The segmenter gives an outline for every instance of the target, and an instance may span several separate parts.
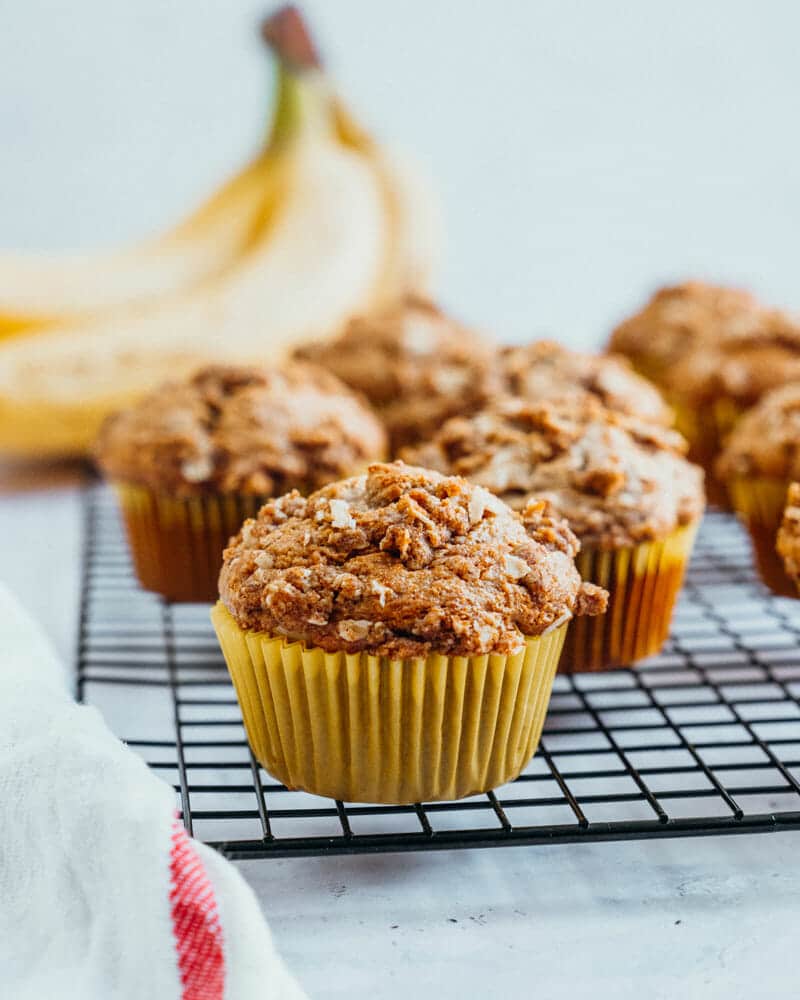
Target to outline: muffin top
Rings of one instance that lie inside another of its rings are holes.
[[[565,517],[582,542],[604,548],[614,548],[663,537],[674,529],[699,517],[704,507],[703,472],[684,458],[685,442],[677,433],[654,424],[607,410],[593,398],[572,396],[537,403],[510,398],[470,418],[454,418],[428,444],[404,451],[404,457],[447,473],[461,475],[501,496],[513,508],[523,507],[531,496],[548,500],[558,515]]]
[[[777,535],[776,550],[783,561],[785,570],[788,576],[800,587],[800,483],[794,482],[789,485],[786,503],[781,525]]]
[[[656,422],[668,426],[672,424],[673,415],[657,388],[649,381],[636,373],[628,359],[618,355],[595,355],[571,350],[555,342],[540,340],[524,346],[503,348],[500,352],[498,361],[505,388],[510,395],[536,402],[543,399],[562,396],[575,389],[587,392],[596,397],[609,409]]]
[[[800,479],[800,382],[794,382],[768,393],[759,403],[740,418],[730,435],[717,464],[717,474],[724,480],[745,476],[756,475],[786,479]]]
[[[741,362],[747,358],[755,380],[762,379],[773,350],[787,341],[794,343],[797,335],[796,325],[784,312],[764,306],[749,292],[697,282],[686,282],[657,292],[642,310],[624,322],[611,334],[610,349],[630,357],[636,367],[666,388],[674,390],[686,397],[709,396],[732,391],[745,381]],[[723,373],[721,358],[735,363]]]
[[[730,338],[721,348],[718,359],[708,358],[716,367],[712,382],[712,392],[729,397],[743,407],[750,407],[768,392],[789,382],[800,381],[800,326],[784,313],[772,311],[770,320],[757,331]]]
[[[354,319],[336,340],[305,345],[296,350],[295,356],[322,365],[368,399],[384,421],[393,449],[422,439],[449,417],[478,410],[497,390],[497,379],[492,363],[495,349],[476,334],[445,315],[432,302],[410,295],[400,304],[373,315]]]
[[[397,658],[424,656],[432,652],[453,655],[512,652],[522,648],[524,636],[537,636],[576,615],[601,613],[606,607],[606,591],[581,581],[573,561],[579,543],[564,521],[553,516],[546,504],[533,501],[517,515],[490,493],[463,480],[399,463],[371,465],[367,474],[330,485],[303,499],[296,491],[264,505],[256,519],[248,519],[225,553],[220,579],[221,599],[240,627],[302,641],[329,651],[366,652]]]
[[[352,472],[385,455],[385,433],[373,413],[331,374],[308,364],[290,363],[273,369],[214,365],[200,370],[191,379],[164,384],[136,405],[108,419],[95,446],[99,464],[108,477],[182,498],[218,492],[273,496],[294,488],[306,493]]]

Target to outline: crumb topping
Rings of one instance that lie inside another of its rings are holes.
[[[675,432],[646,421],[607,410],[594,399],[572,396],[536,403],[509,398],[472,417],[451,419],[429,443],[404,451],[404,458],[449,474],[460,475],[492,491],[515,509],[523,507],[531,496],[549,501],[558,515],[564,517],[583,543],[612,548],[661,537],[700,516],[704,506],[703,471],[684,459],[685,441]]]
[[[525,636],[539,635],[574,615],[603,613],[607,598],[605,590],[581,581],[573,560],[580,546],[564,520],[554,516],[547,504],[536,500],[516,514],[489,493],[460,479],[397,463],[371,465],[366,475],[331,484],[304,499],[295,491],[266,504],[255,519],[248,520],[225,553],[220,580],[221,598],[241,628],[290,637],[327,650],[368,651],[379,655],[405,658],[436,652],[453,655],[512,652],[522,647]],[[341,517],[339,503],[347,507],[348,523]]]
[[[290,363],[273,369],[214,365],[201,370],[188,380],[163,385],[135,406],[107,420],[96,449],[100,466],[108,476],[182,497],[214,492],[275,496],[293,488],[305,493],[353,472],[385,454],[385,433],[373,413],[331,374],[308,364]]]
[[[584,391],[596,397],[609,409],[656,422],[665,426],[671,426],[673,415],[656,386],[634,371],[629,360],[619,355],[596,355],[571,350],[555,342],[540,340],[524,346],[503,348],[499,354],[499,363],[505,388],[508,394],[536,403],[545,399],[563,396],[574,390]]]
[[[423,438],[449,417],[478,410],[497,392],[498,381],[492,365],[493,348],[476,334],[445,315],[433,303],[411,295],[400,304],[374,315],[354,319],[340,337],[331,342],[304,345],[295,352],[296,357],[319,364],[366,397],[377,411],[387,428],[393,450]]]
[[[758,475],[788,479],[800,479],[800,382],[795,382],[772,391],[740,418],[730,435],[717,464],[717,474],[724,480],[751,475]]]
[[[610,348],[630,358],[637,369],[647,374],[666,390],[696,402],[728,395],[743,405],[751,405],[766,391],[791,379],[800,379],[800,322],[785,312],[765,305],[748,292],[696,282],[687,283],[660,290],[641,311],[621,324],[612,334]]]

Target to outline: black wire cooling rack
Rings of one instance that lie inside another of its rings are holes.
[[[403,851],[771,831],[800,827],[800,602],[772,597],[756,579],[747,538],[732,516],[711,512],[702,526],[688,579],[677,608],[671,640],[660,655],[631,670],[557,678],[541,747],[519,779],[490,793],[455,802],[396,806],[350,804],[288,790],[259,768],[249,752],[236,700],[204,605],[171,605],[137,587],[111,495],[96,485],[86,490],[84,556],[77,681],[79,699],[99,706],[116,732],[174,787],[186,829],[232,859],[387,851]]]

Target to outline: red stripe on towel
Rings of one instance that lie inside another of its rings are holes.
[[[225,971],[221,924],[212,887],[205,870],[181,822],[177,818],[173,824],[171,839],[170,867],[171,879],[170,897],[171,911],[182,988],[181,1000],[223,1000]]]

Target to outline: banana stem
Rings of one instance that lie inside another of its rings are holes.
[[[296,70],[320,69],[322,65],[318,52],[305,22],[297,7],[293,5],[284,5],[263,21],[261,28],[262,37],[277,56],[282,63]]]
[[[332,98],[321,70],[321,62],[304,22],[297,8],[291,5],[279,9],[262,24],[261,34],[278,60],[275,111],[269,137],[268,148],[273,148],[295,138],[300,128],[318,131],[334,128]]]

